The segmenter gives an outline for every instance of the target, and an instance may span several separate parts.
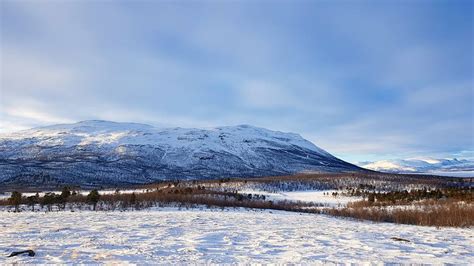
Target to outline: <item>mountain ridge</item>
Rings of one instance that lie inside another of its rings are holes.
[[[449,175],[470,176],[474,176],[474,160],[453,158],[433,158],[429,157],[427,158],[417,158],[399,159],[383,160],[371,162],[361,162],[357,164],[364,168],[376,171],[380,171],[392,173],[419,173],[432,174]]]
[[[202,179],[230,177],[254,177],[272,175],[282,175],[308,171],[321,172],[340,172],[363,171],[363,169],[339,159],[305,139],[298,134],[275,131],[248,125],[240,125],[200,129],[194,128],[160,128],[145,124],[115,122],[100,120],[87,120],[76,123],[52,125],[0,135],[0,183],[14,183],[30,181],[34,183],[70,183],[103,185],[113,183],[143,183],[166,179]]]

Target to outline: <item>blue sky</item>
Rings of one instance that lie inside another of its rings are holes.
[[[191,1],[18,1],[2,0],[1,5],[1,66],[0,117],[2,132],[49,124],[92,119],[141,122],[163,126],[206,127],[223,125],[250,124],[276,130],[296,132],[332,153],[352,162],[371,160],[422,156],[443,157],[474,157],[473,1]]]

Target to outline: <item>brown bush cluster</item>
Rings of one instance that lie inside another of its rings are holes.
[[[366,201],[352,204],[348,207],[340,209],[326,209],[325,213],[336,216],[348,217],[379,222],[386,222],[417,225],[428,226],[440,226],[463,227],[469,227],[474,226],[474,205],[456,201],[450,201],[444,202],[437,201],[435,205],[433,200],[414,205],[413,208],[404,208],[404,206],[392,206],[393,208],[376,207],[367,205]]]

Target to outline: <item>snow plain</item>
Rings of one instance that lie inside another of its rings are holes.
[[[468,264],[474,261],[474,230],[470,229],[426,227],[366,222],[331,217],[323,215],[305,214],[277,211],[257,211],[241,209],[189,210],[164,208],[151,210],[120,212],[26,212],[18,213],[0,212],[0,264],[29,263],[105,263],[109,264],[122,263],[157,264],[180,263],[339,263],[425,263],[436,264],[447,263]],[[10,258],[5,257],[12,252],[30,248],[36,251],[36,257],[19,256]],[[392,237],[405,238],[411,242],[394,241]]]
[[[363,199],[360,197],[354,197],[344,196],[340,193],[344,191],[334,190],[317,190],[297,191],[293,191],[269,192],[258,190],[245,189],[243,190],[238,190],[238,193],[245,194],[253,194],[264,195],[266,198],[266,200],[281,201],[286,200],[291,201],[295,201],[308,202],[320,204],[325,207],[343,207],[347,205],[347,203],[357,201]],[[333,191],[334,192],[338,193],[337,197],[332,195]]]

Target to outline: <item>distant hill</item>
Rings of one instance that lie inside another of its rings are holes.
[[[359,163],[360,166],[371,170],[394,173],[422,173],[438,175],[463,176],[474,177],[474,161],[465,159],[446,159],[424,158],[412,158],[414,159],[396,160],[384,160],[373,162],[365,162]]]

